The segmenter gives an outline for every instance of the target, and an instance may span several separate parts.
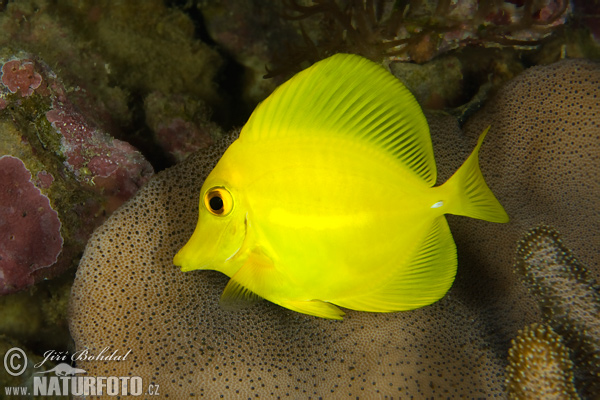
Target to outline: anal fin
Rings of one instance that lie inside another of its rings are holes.
[[[333,303],[346,308],[362,311],[381,312],[390,312],[416,309],[434,303],[443,297],[452,285],[456,274],[457,261],[455,244],[445,217],[441,216],[433,220],[431,227],[407,264],[397,266],[383,284],[373,290],[363,294],[359,293],[355,296],[339,299],[332,299]]]
[[[342,320],[345,314],[341,309],[330,303],[319,300],[300,301],[292,300],[286,300],[279,303],[280,305],[293,311],[318,317],[329,319]]]

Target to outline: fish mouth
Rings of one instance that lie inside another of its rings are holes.
[[[188,272],[193,270],[202,269],[206,269],[210,264],[211,259],[200,263],[196,262],[203,259],[204,257],[199,256],[194,235],[193,235],[176,254],[173,258],[173,265],[180,267],[181,272]]]
[[[240,253],[246,241],[248,229],[248,217],[246,213],[244,224],[243,233],[237,237],[238,244],[235,248],[230,250],[231,254],[227,256],[227,253],[223,254],[224,243],[225,245],[233,239],[227,236],[228,229],[224,229],[211,247],[207,248],[201,245],[205,241],[200,237],[196,235],[196,231],[185,245],[177,252],[173,259],[173,265],[180,267],[181,272],[187,272],[195,270],[217,270],[223,272],[232,266],[233,262]],[[218,253],[221,257],[216,257]]]
[[[187,272],[195,270],[211,269],[210,266],[214,264],[211,260],[201,264],[195,264],[191,262],[187,262],[182,260],[183,256],[179,254],[186,247],[184,246],[175,256],[173,260],[173,265],[180,267],[181,272]]]
[[[187,244],[186,244],[177,252],[173,259],[173,264],[176,266],[180,267],[180,268],[182,272],[186,272],[190,271],[194,269],[191,265],[192,264],[184,261],[185,257],[183,253],[186,248]]]

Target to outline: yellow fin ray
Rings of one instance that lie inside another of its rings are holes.
[[[395,158],[410,172],[423,179],[432,186],[436,180],[436,167],[427,123],[423,112],[412,94],[401,82],[379,65],[356,55],[337,54],[299,73],[282,85],[258,106],[243,129],[240,136],[240,141],[261,141],[278,138],[341,137],[355,139],[357,143]]]
[[[456,248],[449,227],[445,218],[442,216],[435,219],[426,237],[411,261],[394,272],[387,282],[376,290],[359,296],[332,300],[335,304],[346,308],[363,311],[380,312],[388,312],[410,310],[431,304],[443,297],[452,285],[456,272]]]
[[[469,157],[464,163],[447,182],[442,185],[441,189],[453,192],[452,198],[458,199],[458,202],[449,206],[449,213],[457,215],[461,215],[493,222],[497,222],[501,223],[508,222],[509,218],[506,212],[486,183],[480,169],[478,156],[480,148],[486,135],[491,127],[488,127],[479,137],[477,145]]]
[[[237,310],[244,308],[248,305],[260,301],[263,297],[251,289],[265,294],[265,298],[272,302],[297,312],[330,319],[342,319],[344,312],[334,305],[329,303],[318,300],[312,300],[306,301],[282,299],[270,296],[263,290],[267,290],[276,278],[271,260],[259,251],[254,249],[250,254],[243,266],[231,277],[222,294],[220,304],[224,309]]]
[[[242,266],[230,279],[221,296],[220,305],[226,309],[237,309],[244,308],[246,305],[254,303],[262,299],[262,296],[256,293],[265,285],[265,278],[264,274],[272,268],[272,262],[260,252],[255,250],[249,252],[248,257]]]
[[[277,303],[290,310],[322,318],[331,319],[342,320],[345,314],[341,309],[330,303],[319,300],[301,301],[286,300]]]
[[[227,284],[220,298],[220,306],[226,310],[237,310],[242,309],[263,299],[262,298],[238,282],[232,277]]]

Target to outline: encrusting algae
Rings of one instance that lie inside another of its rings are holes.
[[[444,185],[433,187],[438,177],[426,119],[414,97],[399,81],[377,64],[356,55],[338,54],[320,62],[298,74],[279,88],[255,110],[236,141],[228,149],[205,182],[200,192],[200,210],[197,228],[189,242],[174,258],[174,264],[185,270],[210,269],[222,272],[231,278],[222,296],[223,302],[229,304],[260,297],[295,311],[326,318],[341,319],[344,313],[333,304],[360,311],[389,312],[419,308],[439,300],[450,288],[456,274],[456,248],[444,214],[455,214],[496,222],[508,222],[508,216],[486,184],[479,168],[478,154],[487,130],[481,135],[475,150],[459,170]]]

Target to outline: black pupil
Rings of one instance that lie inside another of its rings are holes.
[[[222,198],[217,195],[216,195],[209,200],[209,204],[210,208],[214,211],[220,211],[223,207],[223,202]]]

